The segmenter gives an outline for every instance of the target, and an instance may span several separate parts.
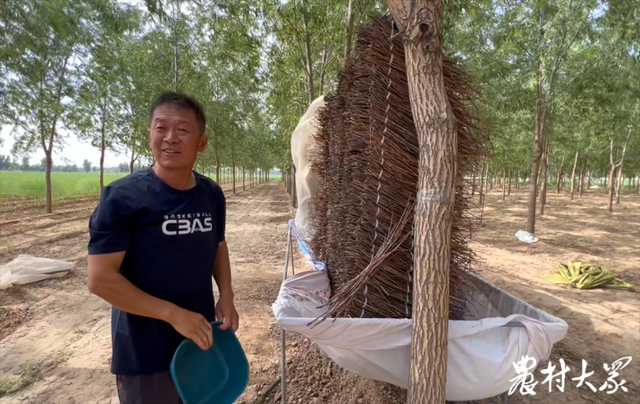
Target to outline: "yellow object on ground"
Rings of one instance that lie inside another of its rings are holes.
[[[543,275],[543,278],[555,284],[567,284],[575,288],[584,289],[589,289],[599,287],[625,289],[635,289],[633,285],[615,278],[612,272],[605,267],[596,265],[569,262],[569,265],[561,264],[558,265],[555,273]]]

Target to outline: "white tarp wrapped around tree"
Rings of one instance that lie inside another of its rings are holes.
[[[318,122],[317,115],[318,109],[325,105],[324,95],[314,100],[306,112],[302,117],[292,135],[291,142],[292,159],[296,170],[295,178],[297,201],[297,211],[295,219],[297,229],[306,240],[311,240],[313,237],[311,226],[311,216],[310,207],[311,199],[318,189],[318,185],[309,165],[309,155],[314,149],[313,137],[317,127]]]
[[[15,285],[30,283],[52,278],[61,277],[65,275],[73,268],[74,264],[69,262],[55,259],[37,257],[22,254],[7,264],[0,265],[0,291]]]

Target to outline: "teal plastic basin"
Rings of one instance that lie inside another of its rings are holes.
[[[170,369],[171,374],[177,390],[184,404],[233,404],[246,388],[249,377],[249,364],[241,345],[234,332],[230,329],[224,331],[217,329],[223,322],[215,321],[211,323],[213,332],[213,345],[209,350],[203,351],[192,341],[187,339],[180,344],[173,357]]]

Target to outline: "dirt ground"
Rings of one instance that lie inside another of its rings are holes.
[[[561,262],[578,261],[605,264],[620,278],[640,287],[640,197],[624,196],[612,215],[607,212],[605,194],[592,191],[572,202],[567,195],[550,194],[545,216],[538,219],[539,243],[524,246],[513,235],[525,226],[526,195],[524,191],[514,192],[502,203],[499,190],[486,198],[484,228],[477,235],[473,246],[481,258],[478,273],[499,287],[542,310],[562,318],[570,325],[567,337],[555,346],[550,360],[558,372],[560,357],[570,367],[564,392],[549,393],[540,371],[547,363],[540,364],[536,370],[536,395],[523,397],[518,393],[511,397],[511,403],[632,403],[640,392],[640,294],[621,290],[574,290],[552,284],[540,278]],[[86,265],[87,221],[96,201],[66,205],[52,215],[43,215],[39,209],[3,214],[0,218],[0,265],[22,253],[74,262],[74,268],[66,277],[25,285],[17,285],[0,292],[0,403],[51,404],[118,404],[113,377],[109,372],[110,352],[110,326],[109,305],[89,293],[86,286]],[[239,403],[279,403],[280,333],[270,310],[281,283],[288,220],[292,216],[282,183],[269,183],[233,196],[227,190],[228,212],[227,239],[229,243],[237,308],[241,317],[239,336],[251,364],[250,383]],[[307,339],[287,333],[288,403],[371,404],[389,404],[402,402],[403,392],[396,388],[366,380],[341,370]],[[596,371],[588,380],[599,388],[607,377],[603,364],[609,364],[624,356],[633,356],[630,365],[619,371],[618,382],[624,379],[628,392],[619,391],[611,395],[604,392],[593,393],[585,386],[578,388],[571,379],[581,374],[581,359],[588,361],[588,372]],[[300,256],[295,264],[298,270],[309,268]]]

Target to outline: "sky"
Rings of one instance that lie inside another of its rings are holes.
[[[66,145],[63,147],[54,147],[54,154],[53,161],[54,165],[65,165],[64,159],[69,160],[69,164],[75,164],[81,167],[84,160],[87,159],[91,162],[93,166],[98,166],[100,157],[100,149],[92,147],[90,143],[79,141],[76,136],[72,134],[68,134],[65,138]],[[14,143],[14,139],[10,132],[12,128],[9,126],[1,128],[0,136],[3,140],[3,144],[0,148],[0,155],[11,155],[11,150]],[[106,150],[105,157],[105,167],[115,167],[124,162],[128,164],[129,158],[124,154],[117,154]],[[40,162],[45,156],[41,146],[37,148],[38,149],[29,155],[31,164],[34,165]],[[22,155],[18,155],[18,161],[22,159]]]
[[[84,160],[87,159],[95,166],[99,165],[100,153],[99,149],[92,147],[90,143],[79,141],[76,136],[64,131],[65,135],[65,147],[54,147],[54,154],[53,161],[54,165],[65,165],[65,158],[69,164],[75,164],[81,167]],[[15,141],[11,134],[12,126],[5,126],[0,131],[0,136],[3,140],[3,144],[0,147],[0,155],[11,155],[11,150]],[[129,163],[129,158],[124,154],[119,154],[107,151],[105,154],[105,167],[115,167],[122,163]],[[45,157],[44,152],[40,146],[33,153],[29,154],[31,164],[37,164]],[[117,0],[121,3],[126,3],[140,7],[144,6],[144,0]],[[19,155],[17,160],[21,161],[22,155]]]

